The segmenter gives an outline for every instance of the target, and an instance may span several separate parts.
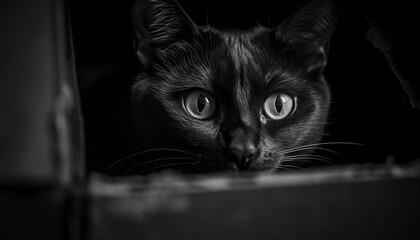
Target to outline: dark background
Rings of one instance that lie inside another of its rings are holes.
[[[404,163],[419,157],[420,116],[419,111],[414,109],[399,82],[391,70],[386,60],[367,38],[369,29],[368,18],[376,19],[394,31],[396,36],[414,52],[419,53],[414,38],[415,24],[417,19],[414,5],[396,1],[360,3],[356,1],[340,2],[341,10],[339,21],[331,42],[329,60],[325,75],[330,85],[332,94],[332,106],[324,142],[348,142],[361,143],[365,146],[347,145],[332,145],[327,147],[338,152],[343,156],[331,154],[327,157],[334,158],[333,162],[341,164],[370,162],[383,163],[392,155],[395,162]],[[112,114],[106,110],[108,104],[116,104],[117,98],[121,97],[121,92],[127,91],[129,82],[138,70],[138,63],[135,59],[131,26],[131,1],[69,0],[69,7],[79,84],[82,94],[84,113],[87,118],[94,112],[103,112],[105,117],[94,120],[99,124],[117,125],[118,120],[124,119],[123,112]],[[259,23],[265,26],[275,26],[302,4],[302,1],[232,1],[208,0],[204,1],[180,0],[182,6],[196,24],[201,25],[209,24],[215,27],[249,29]],[[105,78],[113,89],[103,101],[87,97],[91,90],[102,84]],[[87,139],[88,160],[97,153],[88,150],[95,143],[89,135]],[[110,143],[119,134],[110,132],[106,133]],[[116,153],[115,158],[123,157]],[[105,134],[98,129],[98,134]],[[125,108],[120,104],[118,109]]]

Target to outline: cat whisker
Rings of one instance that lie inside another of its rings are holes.
[[[334,161],[328,158],[322,156],[312,155],[297,155],[295,156],[288,156],[283,159],[282,162],[287,163],[299,162],[302,163],[311,163],[316,161],[330,164],[334,164]]]
[[[289,161],[305,159],[311,159],[316,160],[323,161],[331,163],[331,159],[326,157],[317,155],[309,154],[301,154],[299,155],[285,156],[285,159],[282,161]]]
[[[332,164],[332,161],[325,160],[316,158],[299,158],[297,159],[288,159],[281,161],[284,163],[306,163],[321,162],[325,163]]]
[[[340,142],[336,141],[338,142],[324,142],[309,144],[297,147],[295,148],[306,147],[312,146],[329,145],[350,145],[365,146],[365,144],[358,143],[352,142]]]
[[[202,162],[201,160],[199,161],[197,161],[190,166],[190,168],[191,168],[198,164]]]
[[[305,145],[293,148],[288,149],[282,152],[284,157],[283,162],[288,163],[294,163],[292,162],[301,163],[306,163],[321,162],[331,164],[337,163],[337,160],[333,160],[327,157],[319,155],[313,154],[295,154],[303,151],[314,150],[318,150],[324,152],[330,153],[343,159],[345,159],[345,157],[339,153],[333,150],[327,148],[324,146],[345,145],[366,146],[363,144],[351,142],[325,142],[323,143],[317,143]]]
[[[123,162],[124,161],[134,157],[136,157],[143,154],[157,152],[169,152],[189,154],[195,156],[200,156],[200,154],[194,153],[189,151],[176,149],[166,148],[152,148],[154,149],[149,149],[135,153],[134,153],[116,161],[103,170],[105,172],[112,168],[113,167]]]
[[[188,167],[180,169],[180,171],[185,171],[183,170],[191,169],[196,165],[200,163],[202,163],[201,159],[200,161],[196,161],[196,162],[192,164]]]
[[[287,154],[298,152],[305,151],[314,150],[318,150],[327,152],[331,153],[340,157],[344,157],[341,154],[333,150],[326,148],[321,147],[317,147],[313,146],[314,147],[305,147],[289,149],[285,151],[282,152],[284,155]]]
[[[304,157],[317,157],[325,159],[329,159],[328,158],[320,155],[310,154],[299,154],[295,155],[285,156],[287,158]]]
[[[287,164],[283,164],[279,165],[276,169],[276,171],[284,171],[284,170],[288,171],[303,170],[304,170],[304,169],[298,166]]]
[[[320,146],[331,145],[349,145],[364,146],[364,144],[349,142],[326,142],[322,143],[318,143],[305,145],[293,148],[287,149],[283,151],[282,150],[282,154],[287,154],[301,151],[310,150],[319,150],[329,152],[338,156],[343,157],[342,155],[330,149],[322,147]]]

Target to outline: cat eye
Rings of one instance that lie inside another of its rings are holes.
[[[288,116],[292,113],[295,107],[295,102],[293,98],[287,94],[281,93],[277,93],[270,95],[265,101],[263,111],[265,116],[270,119],[277,120],[283,119]]]
[[[209,118],[214,114],[216,107],[215,101],[212,96],[208,93],[204,91],[200,90],[197,90],[190,93],[184,97],[183,102],[184,107],[185,111],[193,117],[197,119],[204,120]]]

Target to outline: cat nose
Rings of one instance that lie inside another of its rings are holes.
[[[235,143],[231,143],[230,146],[230,152],[233,154],[234,158],[234,162],[239,169],[242,170],[247,169],[251,163],[255,160],[258,149],[257,148],[254,144],[248,141],[249,142]]]

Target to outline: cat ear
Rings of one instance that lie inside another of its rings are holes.
[[[316,0],[307,3],[283,22],[276,30],[276,39],[282,43],[290,46],[306,53],[305,64],[306,64],[307,72],[322,71],[326,64],[326,58],[328,50],[329,40],[332,34],[336,24],[338,12],[337,7],[332,0]]]
[[[156,53],[159,52],[163,53],[165,49],[172,45],[177,43],[181,40],[185,40],[193,36],[198,31],[196,26],[181,7],[176,0],[137,0],[134,4],[132,18],[134,31],[136,38],[136,52],[139,59],[143,66],[147,67],[151,62]]]

